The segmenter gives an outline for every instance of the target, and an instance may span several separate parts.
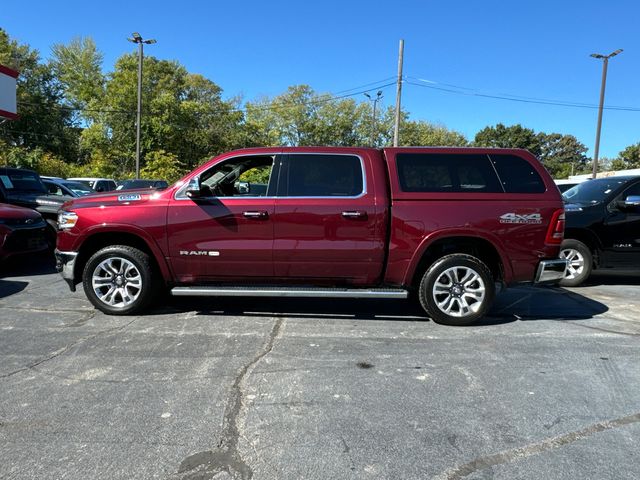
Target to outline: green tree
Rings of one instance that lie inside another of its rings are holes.
[[[0,125],[0,137],[7,146],[15,146],[30,149],[39,149],[50,152],[67,160],[77,159],[79,130],[75,124],[72,113],[69,109],[64,108],[62,86],[56,79],[51,66],[40,63],[39,53],[26,45],[21,45],[10,38],[6,31],[0,28],[0,63],[20,72],[17,82],[17,96],[19,119]]]
[[[51,67],[58,81],[63,87],[65,97],[73,107],[82,109],[93,103],[98,104],[104,93],[105,78],[102,72],[103,55],[97,48],[95,42],[89,37],[76,37],[68,45],[60,44],[53,44],[52,53]]]
[[[249,141],[233,131],[241,128],[243,117],[242,112],[237,111],[233,101],[222,101],[220,87],[200,75],[191,74],[178,62],[159,60],[152,56],[145,57],[143,88],[143,113],[141,125],[141,145],[143,165],[148,152],[161,150],[174,156],[190,168],[196,165],[201,159],[237,146],[236,142],[244,146]],[[137,55],[128,54],[118,58],[113,72],[108,74],[103,97],[92,119],[94,123],[83,133],[82,147],[90,152],[99,152],[102,157],[111,158],[117,165],[119,171],[128,172],[134,170],[135,146],[135,115],[137,100]]]
[[[249,102],[246,107],[246,127],[253,132],[253,140],[265,145],[292,145],[301,146],[320,145],[343,146],[368,145],[371,141],[372,115],[371,107],[365,103],[358,104],[352,99],[335,100],[328,94],[318,94],[308,85],[289,86],[286,92],[271,99],[267,97],[254,102]],[[381,139],[383,128],[377,128],[376,137]]]
[[[542,145],[539,137],[532,129],[526,128],[519,124],[507,127],[501,123],[494,126],[490,126],[486,127],[477,133],[474,140],[474,145],[485,147],[510,148],[519,148],[526,149],[538,157],[542,152]]]
[[[587,170],[589,160],[586,155],[587,147],[571,135],[564,135],[557,133],[546,134],[541,132],[538,136],[540,143],[540,153],[539,157],[541,161],[554,178],[565,178],[570,175],[580,173]]]
[[[627,147],[618,154],[618,158],[614,159],[611,163],[611,168],[614,170],[620,170],[640,168],[640,142],[635,144],[634,144]]]
[[[467,146],[469,142],[463,134],[440,125],[436,125],[423,121],[417,121],[405,120],[401,125],[401,131],[400,141],[401,145],[410,146]]]
[[[183,176],[187,173],[185,168],[178,160],[176,155],[168,153],[162,150],[148,152],[145,158],[146,162],[145,166],[141,170],[141,177],[149,179],[158,179],[165,180],[171,184]]]

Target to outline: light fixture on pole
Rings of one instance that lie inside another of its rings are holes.
[[[376,146],[376,124],[377,120],[376,113],[377,102],[382,99],[382,91],[378,91],[375,98],[372,98],[369,94],[365,92],[364,94],[373,104],[372,118],[371,135],[371,146],[374,147]]]
[[[609,54],[605,55],[594,53],[590,55],[591,57],[603,60],[603,66],[600,96],[598,115],[596,137],[593,162],[592,178],[596,178],[597,174],[600,139],[602,118],[607,74],[608,60],[622,52],[621,48]]]
[[[154,39],[144,40],[138,32],[132,33],[132,38],[128,38],[127,40],[138,45],[138,74],[137,97],[137,108],[136,131],[136,165],[135,178],[139,180],[140,168],[140,131],[141,127],[142,89],[143,55],[143,44],[153,44],[157,42]]]

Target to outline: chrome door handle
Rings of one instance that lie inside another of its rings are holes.
[[[266,211],[245,211],[244,213],[243,211],[243,216],[247,218],[260,219],[267,219],[268,217],[268,212]]]
[[[343,211],[341,215],[345,218],[356,219],[366,219],[368,214],[364,211]]]

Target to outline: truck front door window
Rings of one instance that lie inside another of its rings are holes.
[[[274,160],[273,156],[262,156],[258,157],[239,157],[218,164],[200,176],[200,188],[203,196],[228,197],[237,197],[241,196],[260,197],[267,196]]]

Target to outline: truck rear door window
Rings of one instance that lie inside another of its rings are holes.
[[[505,192],[510,193],[542,193],[546,191],[545,185],[539,174],[529,162],[522,158],[514,155],[498,154],[491,154],[491,159],[500,179]]]
[[[283,196],[296,197],[354,197],[363,193],[363,176],[362,163],[359,157],[351,155],[319,154],[290,154],[288,158],[288,168],[286,174],[286,186]]]
[[[499,193],[503,192],[498,179],[487,155],[465,154],[445,154],[401,153],[396,156],[396,162],[401,189],[405,192],[456,192]]]

